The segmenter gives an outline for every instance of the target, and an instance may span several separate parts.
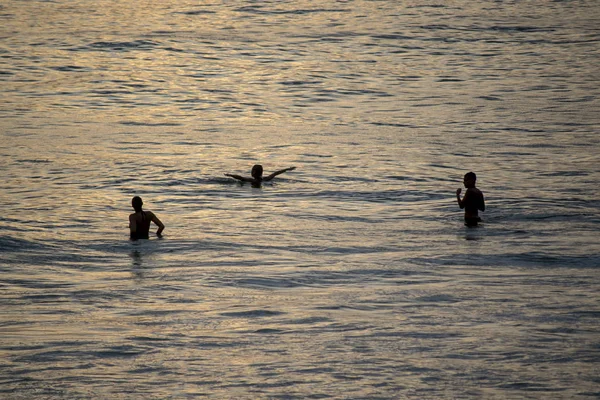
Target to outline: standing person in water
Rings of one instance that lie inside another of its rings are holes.
[[[476,174],[472,172],[469,172],[464,175],[464,185],[467,190],[462,200],[460,196],[462,189],[457,189],[456,196],[458,204],[461,209],[465,209],[465,213],[464,217],[465,221],[465,225],[472,227],[477,226],[481,219],[478,214],[478,211],[485,211],[485,203],[483,193],[475,187],[476,181]]]
[[[261,183],[264,182],[270,181],[276,176],[288,171],[294,170],[297,167],[290,167],[285,169],[279,170],[263,178],[263,169],[262,165],[253,165],[251,172],[251,177],[243,177],[239,175],[229,174],[225,174],[225,176],[229,176],[242,182],[250,182],[253,187],[260,187]]]
[[[165,227],[164,225],[152,211],[143,211],[142,208],[143,202],[140,196],[135,196],[132,200],[132,206],[136,212],[129,215],[130,229],[130,240],[144,239],[148,239],[149,237],[150,222],[154,222],[158,227],[156,234],[158,237],[162,237],[162,232]]]

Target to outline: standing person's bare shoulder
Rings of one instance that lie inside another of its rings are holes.
[[[482,193],[478,188],[474,187],[470,188],[467,188],[466,193],[470,193],[470,194],[479,196],[483,194]]]
[[[156,217],[154,213],[151,211],[145,210],[144,213],[145,213],[147,217],[151,219]]]

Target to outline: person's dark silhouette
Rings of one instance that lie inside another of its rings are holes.
[[[225,176],[229,176],[242,182],[247,182],[251,183],[253,187],[260,187],[261,183],[264,182],[270,181],[276,176],[285,172],[290,171],[295,169],[297,167],[290,167],[285,169],[279,170],[263,178],[263,169],[262,165],[257,164],[252,167],[251,173],[251,177],[244,177],[239,175],[231,174],[225,174]]]
[[[457,201],[460,208],[465,210],[464,220],[465,218],[465,225],[470,226],[477,226],[481,219],[478,214],[478,211],[485,211],[485,202],[483,194],[480,190],[476,188],[476,174],[472,172],[469,172],[464,175],[464,187],[467,189],[463,198],[460,197],[462,189],[457,189],[456,194]]]
[[[162,237],[162,232],[165,227],[164,225],[152,211],[144,211],[142,208],[143,202],[140,196],[135,196],[132,200],[132,207],[134,208],[135,212],[129,215],[130,229],[130,240],[145,239],[149,239],[150,222],[154,222],[158,227],[156,234],[158,237]]]

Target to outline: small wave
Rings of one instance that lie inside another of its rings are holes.
[[[464,80],[463,79],[455,78],[441,78],[436,81],[438,82],[464,82]]]
[[[447,8],[448,6],[441,4],[423,4],[425,5],[421,5],[407,6],[407,9],[414,8]]]
[[[478,32],[487,31],[507,33],[518,33],[525,32],[523,33],[539,32],[555,32],[554,28],[534,26],[506,26],[502,25],[482,26],[452,26],[445,24],[432,24],[428,25],[421,25],[420,28],[426,30],[431,30],[435,31],[442,30],[452,30],[470,32]]]
[[[570,177],[585,176],[589,176],[591,172],[587,171],[554,171],[550,172],[542,172],[538,173],[539,176],[554,177]]]
[[[282,81],[278,83],[285,86],[296,86],[311,85],[315,85],[320,84],[323,82],[321,81],[303,81],[294,80],[290,81]]]
[[[262,328],[264,329],[259,329],[253,332],[253,333],[260,334],[276,334],[283,333],[284,331],[279,329],[271,328]]]
[[[485,27],[481,27],[472,28],[472,30],[488,30],[500,32],[552,32],[556,30],[553,28],[547,28],[535,26],[504,26],[494,25],[496,26]]]
[[[297,319],[286,321],[287,324],[302,325],[313,325],[319,323],[327,323],[332,322],[332,318],[322,317],[309,317],[305,318]]]
[[[176,14],[180,14],[193,16],[195,15],[199,15],[216,14],[216,12],[215,11],[205,10],[191,10],[193,11],[175,12],[173,13]]]
[[[436,294],[438,295],[433,295],[420,297],[416,299],[419,302],[428,302],[437,303],[441,302],[448,303],[452,303],[459,302],[460,300],[450,295],[442,294]]]
[[[61,66],[51,67],[51,69],[62,72],[87,72],[91,70],[89,68],[72,65],[67,65],[65,66]]]
[[[14,238],[9,236],[0,236],[0,251],[5,252],[20,252],[26,250],[38,249],[42,249],[46,247],[46,246],[36,242],[18,238]]]
[[[302,286],[302,285],[289,279],[283,279],[279,278],[275,279],[271,278],[262,278],[255,277],[251,278],[247,278],[236,280],[235,283],[236,286],[244,287],[259,288],[289,288]]]
[[[501,101],[502,99],[502,98],[495,96],[479,96],[475,98],[477,98],[490,101]]]
[[[148,122],[130,121],[123,121],[119,122],[121,125],[132,126],[147,126],[151,127],[166,126],[180,126],[183,124],[179,123],[166,122],[152,123]]]
[[[380,126],[384,126],[397,127],[415,129],[421,128],[422,127],[411,124],[392,123],[384,122],[370,122],[371,125]]]
[[[258,310],[253,310],[237,312],[230,312],[220,313],[221,316],[231,317],[238,318],[253,318],[268,317],[282,315],[286,313],[276,311],[266,310],[256,309]]]
[[[15,161],[21,163],[31,163],[35,164],[40,163],[51,163],[53,162],[47,159],[19,159]]]
[[[159,46],[159,43],[153,41],[140,39],[128,42],[120,42],[102,41],[90,43],[90,44],[85,46],[72,49],[70,50],[77,51],[85,50],[108,51],[121,51],[144,50],[149,50],[154,49]]]
[[[309,9],[287,10],[264,10],[262,6],[245,6],[237,9],[234,11],[241,12],[271,15],[303,15],[317,13],[345,12],[349,12],[351,9]]]
[[[298,197],[306,197],[332,199],[344,199],[352,201],[375,203],[404,202],[402,203],[412,202],[427,201],[444,199],[447,195],[443,194],[413,190],[405,190],[400,189],[396,190],[374,191],[361,191],[325,190],[314,193],[308,193],[304,194],[300,193],[295,194]],[[349,179],[339,178],[339,182],[352,181]]]
[[[415,38],[413,37],[400,34],[378,34],[380,35],[376,35],[370,36],[374,39],[380,39],[399,40],[411,40]]]

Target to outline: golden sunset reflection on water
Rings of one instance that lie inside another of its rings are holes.
[[[597,398],[595,375],[598,295],[598,125],[598,8],[595,2],[454,2],[447,4],[384,1],[290,2],[127,2],[74,0],[69,2],[13,2],[0,5],[0,175],[1,346],[2,398],[292,398]],[[479,228],[466,228],[455,195],[467,171],[474,171],[487,203]],[[160,240],[151,227],[150,240],[129,241],[128,215],[135,195],[167,225]],[[296,166],[259,187],[239,183],[225,173],[248,177],[254,164],[262,164],[265,174]]]

